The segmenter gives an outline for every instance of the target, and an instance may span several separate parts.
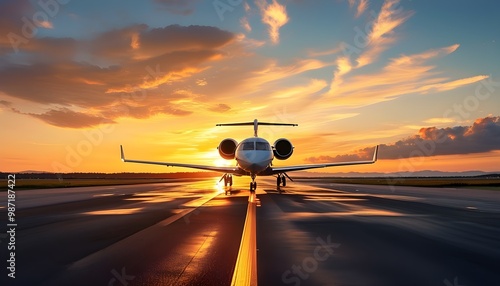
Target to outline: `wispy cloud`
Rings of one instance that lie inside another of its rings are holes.
[[[40,22],[35,23],[39,26],[46,29],[53,29],[54,27],[52,22],[48,21],[38,21]]]
[[[272,2],[268,4],[267,0],[256,0],[256,3],[260,10],[261,14],[262,22],[268,26],[268,31],[270,39],[273,44],[277,44],[279,41],[280,34],[279,32],[280,28],[286,24],[289,20],[285,6],[280,4],[277,0],[272,0]]]
[[[358,27],[356,30],[356,38],[358,41],[357,47],[351,47],[347,44],[344,44],[344,55],[340,56],[337,61],[337,69],[334,73],[331,88],[333,94],[344,80],[343,76],[354,70],[361,68],[370,64],[377,60],[381,54],[389,48],[391,44],[396,43],[395,29],[402,25],[406,20],[410,18],[413,13],[403,10],[399,5],[399,0],[386,0],[383,4],[380,11],[375,19],[371,23],[371,29],[367,33]],[[363,12],[368,5],[368,1],[363,1],[349,0],[350,6],[357,5],[358,12]],[[353,54],[352,49],[359,50]]]
[[[252,30],[252,29],[249,22],[247,17],[244,17],[240,19],[240,24],[244,29],[247,32],[251,32]]]
[[[367,9],[369,5],[368,0],[348,0],[350,7],[354,7],[355,5],[356,12],[355,17],[357,18],[361,16]]]
[[[374,22],[371,31],[367,36],[368,45],[366,50],[360,56],[357,60],[358,64],[358,67],[362,67],[371,63],[376,60],[381,53],[387,49],[390,44],[394,43],[396,39],[395,30],[397,28],[407,21],[413,14],[412,12],[404,11],[401,6],[399,6],[400,0],[386,0],[383,5],[380,12]]]
[[[458,45],[452,45],[452,46],[435,49],[412,55],[404,55],[391,59],[385,67],[375,72],[367,73],[349,77],[342,77],[348,70],[352,69],[347,60],[345,62],[339,61],[337,67],[337,72],[342,80],[334,85],[335,89],[331,94],[331,100],[339,104],[354,107],[364,106],[393,99],[399,96],[412,93],[416,93],[421,94],[455,89],[470,84],[478,82],[489,77],[485,75],[478,75],[460,79],[450,79],[436,70],[436,66],[428,63],[430,61],[443,56],[449,55],[457,50]]]
[[[425,123],[430,124],[440,125],[441,124],[447,124],[454,123],[455,121],[454,119],[450,118],[437,117],[435,118],[430,118],[424,121]]]

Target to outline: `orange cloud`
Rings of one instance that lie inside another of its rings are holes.
[[[53,24],[49,21],[39,21],[41,22],[37,22],[36,24],[41,27],[47,29],[53,29]]]
[[[363,74],[348,78],[345,77],[345,72],[341,73],[344,77],[341,82],[336,78],[334,82],[336,88],[331,90],[329,98],[338,104],[354,107],[364,106],[384,101],[391,100],[399,96],[412,93],[425,93],[439,91],[451,90],[480,81],[488,77],[487,76],[479,75],[461,79],[451,80],[442,76],[435,69],[436,67],[426,63],[429,61],[438,57],[450,54],[458,49],[458,45],[454,45],[439,49],[435,49],[412,55],[405,55],[389,60],[389,63],[380,71],[373,72],[369,74]],[[347,63],[337,65],[341,67],[345,65],[344,70],[349,70]]]
[[[369,64],[376,60],[381,53],[386,50],[389,45],[395,42],[394,30],[405,22],[411,17],[412,13],[403,11],[399,6],[399,0],[386,0],[383,5],[380,12],[374,22],[371,30],[367,37],[367,41],[368,43],[367,48],[359,57],[357,61],[358,63],[358,68]]]
[[[462,86],[467,85],[481,81],[490,77],[487,75],[479,75],[477,76],[476,76],[460,79],[442,83],[432,84],[427,86],[421,87],[423,88],[419,91],[425,92],[430,91],[443,91],[452,90],[458,88]]]
[[[194,76],[210,68],[207,64],[222,58],[222,53],[219,49],[232,41],[235,37],[232,33],[213,27],[194,26],[184,27],[176,25],[152,29],[145,25],[135,25],[121,29],[105,32],[90,40],[78,40],[67,38],[33,38],[30,43],[22,47],[23,51],[32,56],[22,65],[6,62],[0,71],[0,91],[13,99],[11,111],[31,116],[52,125],[63,127],[83,128],[106,123],[113,123],[119,117],[146,118],[160,114],[179,116],[190,114],[200,106],[209,112],[211,106],[196,101],[204,99],[189,97],[178,92],[188,80],[196,87]],[[44,111],[37,113],[26,110],[15,102],[24,101],[40,104]],[[78,50],[84,50],[96,64],[85,62],[77,62],[72,59]],[[175,102],[184,97],[189,99],[189,104]],[[101,62],[113,64],[107,67]],[[26,80],[31,84],[25,85]]]
[[[334,73],[331,87],[330,94],[337,93],[337,90],[344,81],[343,77],[352,71],[361,68],[370,64],[377,60],[381,53],[388,49],[389,45],[393,44],[396,40],[394,34],[394,30],[405,22],[410,17],[412,13],[403,11],[399,6],[399,0],[386,0],[383,5],[376,19],[371,22],[371,31],[363,31],[357,26],[355,40],[357,40],[356,45],[354,48],[344,43],[341,47],[345,54],[337,59],[337,69]],[[355,0],[348,0],[351,7],[357,3],[358,11],[364,12],[368,4],[367,1],[360,0],[359,2]],[[357,57],[352,59],[354,50]]]
[[[279,32],[280,28],[286,24],[289,20],[286,10],[285,6],[278,3],[277,0],[272,0],[272,4],[267,4],[267,0],[257,0],[256,3],[259,7],[261,12],[262,20],[264,24],[268,25],[268,30],[271,42],[275,44],[279,42]]]
[[[418,134],[391,144],[380,144],[379,159],[396,159],[418,157],[427,157],[443,155],[451,155],[481,153],[500,150],[500,117],[486,117],[477,119],[472,126],[460,126],[444,128],[429,127],[420,129]],[[314,163],[327,162],[360,160],[369,159],[373,151],[373,147],[367,147],[350,154],[340,155],[333,157],[328,156],[308,157],[305,161]]]

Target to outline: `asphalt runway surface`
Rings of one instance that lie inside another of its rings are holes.
[[[233,188],[217,186],[215,178],[207,180],[179,181],[157,184],[34,190],[18,190],[16,201],[16,279],[7,277],[8,251],[6,192],[2,194],[0,209],[0,251],[2,259],[0,285],[230,285],[235,274],[254,276],[259,285],[435,285],[453,286],[500,285],[500,192],[468,189],[397,187],[331,184],[319,181],[291,182],[278,193],[272,179],[258,178],[258,187],[255,198],[249,198],[248,178],[236,178]],[[252,263],[240,264],[256,253],[256,271],[243,271]],[[256,226],[251,229],[248,217],[253,217]],[[249,235],[248,240],[242,239],[244,231]]]

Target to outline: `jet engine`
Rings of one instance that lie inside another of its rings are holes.
[[[235,151],[237,146],[237,141],[231,138],[227,138],[223,140],[222,140],[218,147],[218,150],[221,157],[228,160],[233,159],[234,159],[235,155]]]
[[[276,159],[283,160],[287,159],[292,155],[294,147],[290,141],[284,138],[280,138],[282,139],[279,139],[274,142],[273,149],[274,155]]]

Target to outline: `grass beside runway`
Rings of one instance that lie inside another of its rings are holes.
[[[431,187],[440,187],[471,188],[491,190],[500,190],[500,178],[496,177],[497,178],[465,177],[431,177],[427,178],[403,177],[384,177],[362,178],[341,178],[337,177],[319,178],[312,178],[300,177],[298,178],[294,178],[294,180],[306,182],[339,183],[340,184],[356,184],[377,185],[400,186]]]

